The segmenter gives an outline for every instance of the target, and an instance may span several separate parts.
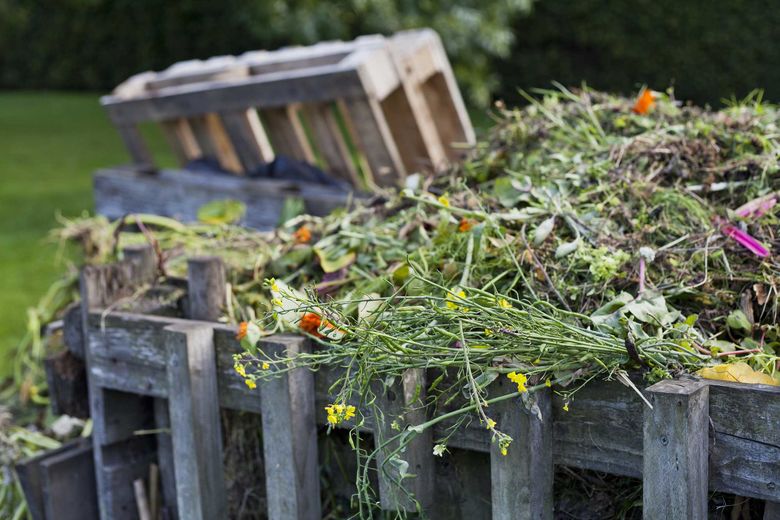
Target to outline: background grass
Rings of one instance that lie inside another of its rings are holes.
[[[48,231],[56,225],[56,215],[74,216],[92,210],[91,177],[94,169],[129,162],[119,138],[98,102],[99,95],[94,93],[0,92],[0,377],[9,374],[13,349],[24,333],[26,324],[26,308],[35,304],[65,267],[64,259],[57,259],[58,245],[47,240]],[[162,139],[154,134],[150,143],[154,151],[160,154]]]

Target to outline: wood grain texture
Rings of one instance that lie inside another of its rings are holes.
[[[220,116],[226,132],[235,150],[244,172],[252,172],[264,164],[274,159],[274,152],[256,109],[252,108],[243,110],[221,111]]]
[[[381,506],[383,510],[415,512],[420,507],[424,510],[428,510],[432,504],[434,486],[434,469],[432,433],[431,429],[412,435],[405,448],[397,457],[408,464],[407,472],[415,476],[404,479],[403,486],[399,485],[403,477],[393,459],[388,456],[400,447],[400,441],[392,440],[399,432],[426,422],[426,412],[422,405],[425,401],[426,379],[425,370],[413,369],[405,372],[403,377],[395,381],[389,387],[379,381],[374,385],[377,407],[383,414],[382,420],[374,422],[374,438],[378,448],[377,463]]]
[[[226,284],[224,263],[220,257],[214,256],[196,257],[187,259],[188,301],[189,317],[194,320],[209,321],[216,322],[221,315],[226,302]]]
[[[202,520],[226,518],[227,510],[225,485],[222,464],[222,442],[217,391],[216,368],[212,328],[206,324],[193,323],[185,325],[172,325],[163,329],[168,350],[167,369],[169,392],[168,403],[174,460],[178,513],[181,520]]]
[[[708,382],[712,395],[710,410],[714,433],[710,446],[710,490],[780,502],[780,449],[775,440],[779,417],[780,388],[712,382]],[[631,389],[615,381],[591,383],[577,393],[567,412],[562,410],[563,403],[557,395],[553,399],[553,451],[555,464],[594,470],[638,478],[642,476],[643,422],[644,404]],[[188,320],[114,312],[102,318],[99,311],[89,315],[90,343],[103,374],[101,380],[105,386],[161,397],[168,395],[154,380],[166,380],[161,365],[160,349],[162,329],[169,324],[187,324]],[[249,390],[233,369],[233,354],[243,351],[235,338],[235,327],[210,323],[214,327],[219,399],[221,407],[257,413],[261,410],[256,391]],[[482,425],[473,424],[462,428],[450,438],[447,446],[486,453],[491,449],[490,435]],[[323,366],[314,376],[316,411],[333,401],[327,390],[339,376],[338,370]],[[444,437],[449,423],[442,423],[433,429],[434,438]],[[366,409],[366,420],[362,431],[373,431],[373,419]],[[732,420],[735,409],[746,411],[738,421]],[[325,425],[325,413],[317,414],[318,424]]]
[[[709,388],[704,382],[692,380],[667,380],[656,384],[647,389],[653,408],[645,409],[644,430],[643,486],[643,518],[651,520],[707,519],[708,477]]]
[[[163,170],[152,175],[128,169],[116,169],[98,171],[93,178],[96,212],[114,220],[130,213],[150,213],[177,218],[185,222],[197,222],[197,211],[202,205],[215,200],[232,199],[246,203],[247,211],[240,224],[253,228],[268,230],[276,227],[286,198],[295,197],[303,199],[305,213],[322,216],[347,204],[349,193],[325,186],[272,179],[247,179],[236,176],[216,175],[184,170]]]
[[[321,513],[316,419],[314,405],[314,389],[313,374],[305,369],[295,369],[280,377],[265,381],[260,386],[260,396],[264,452],[264,458],[269,519],[320,520]],[[309,348],[306,338],[292,336],[277,336],[263,341],[260,347],[271,358],[293,356]]]
[[[315,162],[315,156],[304,129],[298,115],[299,108],[297,103],[278,108],[261,109],[261,117],[265,124],[275,155],[282,155],[312,164]]]
[[[500,402],[485,411],[497,424],[497,429],[513,438],[505,456],[501,453],[498,443],[493,443],[490,451],[492,520],[510,520],[516,518],[539,520],[551,520],[553,516],[553,483],[554,479],[552,437],[552,402],[550,388],[535,393],[532,399],[539,410],[529,410],[520,397]],[[500,377],[490,389],[497,395],[504,395],[516,390],[510,381]]]
[[[160,487],[162,492],[161,509],[163,517],[178,518],[175,476],[175,462],[170,425],[169,405],[167,399],[155,398],[154,403],[155,428],[159,431],[155,434],[157,446],[157,463],[159,470]]]

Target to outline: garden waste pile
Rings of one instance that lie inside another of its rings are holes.
[[[642,92],[638,101],[585,89],[573,91],[562,88],[529,96],[525,108],[496,107],[494,128],[470,160],[435,178],[411,177],[405,190],[387,193],[324,218],[296,215],[273,232],[256,232],[225,222],[241,216],[241,205],[227,201],[203,208],[203,222],[187,225],[164,218],[133,214],[114,224],[98,217],[65,221],[57,235],[84,244],[87,263],[111,262],[124,245],[150,241],[159,253],[161,277],[185,273],[187,256],[216,253],[226,261],[231,295],[223,320],[235,324],[247,354],[236,359],[236,369],[250,387],[293,366],[342,368],[345,374],[331,389],[328,422],[361,421],[360,410],[374,402],[373,381],[391,381],[413,367],[434,372],[424,397],[430,421],[398,433],[403,439],[442,420],[480,421],[503,451],[511,449],[511,442],[490,417],[490,403],[518,395],[494,395],[487,390],[496,378],[509,378],[531,408],[534,390],[548,386],[563,397],[564,409],[576,406],[576,391],[590,380],[615,378],[631,386],[642,376],[647,383],[693,371],[715,379],[770,384],[780,383],[780,333],[777,322],[780,277],[778,223],[780,112],[756,95],[715,112],[675,102],[672,93]],[[284,330],[309,334],[318,345],[312,352],[289,360],[266,356],[260,347],[263,336]],[[446,439],[436,439],[436,455],[446,454]]]

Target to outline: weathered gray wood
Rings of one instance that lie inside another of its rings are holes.
[[[530,519],[553,519],[553,484],[554,476],[552,438],[552,407],[551,392],[549,388],[534,393],[529,400],[537,406],[529,411],[519,395],[515,398],[497,403],[485,411],[489,417],[496,421],[498,430],[512,437],[513,441],[509,447],[507,453],[503,455],[497,442],[493,443],[490,451],[492,514],[493,520]],[[493,384],[492,391],[497,395],[504,395],[517,390],[506,378],[500,378]]]
[[[155,426],[158,431],[156,435],[157,449],[157,463],[160,473],[160,481],[162,494],[161,511],[170,518],[178,518],[175,476],[175,462],[170,427],[169,405],[167,399],[155,398],[154,403]]]
[[[397,186],[401,184],[406,174],[406,170],[382,109],[378,101],[367,97],[357,97],[344,100],[345,112],[345,117],[349,119],[350,125],[354,130],[353,141],[358,143],[370,166],[373,180],[378,186]]]
[[[193,323],[188,325],[173,325],[165,328],[165,337],[169,355],[167,368],[169,391],[169,412],[175,468],[178,513],[181,520],[202,520],[225,518],[227,509],[224,477],[222,469],[222,444],[217,391],[216,368],[212,328],[205,324]]]
[[[109,218],[119,218],[130,213],[150,213],[177,218],[186,222],[197,222],[197,210],[203,205],[214,200],[231,199],[243,202],[248,208],[242,224],[257,229],[271,229],[277,225],[286,197],[297,197],[303,200],[306,213],[321,216],[346,205],[350,193],[325,186],[272,179],[244,178],[236,176],[218,175],[182,170],[163,170],[153,175],[146,174],[130,169],[117,169],[98,171],[93,178],[96,212]]]
[[[122,124],[117,123],[116,127],[134,164],[139,168],[146,171],[154,169],[154,161],[150,152],[142,136],[138,127],[134,123]]]
[[[177,117],[189,117],[210,112],[245,109],[253,107],[277,107],[296,102],[326,101],[341,97],[357,96],[363,92],[363,87],[357,72],[354,68],[335,64],[254,76],[240,82],[227,82],[215,81],[169,88],[152,97],[143,97],[132,99],[124,99],[113,96],[101,97],[101,104],[105,107],[115,124],[130,124],[150,120],[160,121]]]
[[[643,517],[652,520],[668,520],[707,519],[708,472],[709,387],[701,381],[683,379],[662,381],[647,389],[653,409],[647,408],[645,412],[644,432],[643,483]]]
[[[87,377],[84,361],[68,350],[64,350],[45,359],[44,364],[51,408],[54,415],[61,415],[66,414],[74,417],[89,418],[89,407]]]
[[[189,313],[191,319],[216,322],[221,315],[226,301],[226,291],[225,270],[222,258],[215,256],[208,257],[197,257],[188,259],[187,263],[188,269],[188,278]]]
[[[303,109],[312,132],[312,137],[319,153],[325,163],[328,172],[351,183],[355,186],[361,186],[362,181],[352,160],[351,154],[334,114],[332,104],[328,103],[320,104],[306,104]]]
[[[274,158],[274,153],[256,110],[252,108],[247,110],[225,111],[221,112],[220,116],[226,131],[233,145],[245,172],[251,172]]]
[[[400,510],[415,512],[419,507],[425,510],[430,509],[434,487],[434,469],[432,431],[428,429],[413,435],[404,450],[398,454],[398,458],[408,463],[408,472],[415,477],[401,480],[398,468],[388,456],[400,446],[400,441],[391,439],[400,433],[392,425],[395,421],[401,430],[416,426],[426,421],[426,413],[424,408],[426,384],[425,370],[411,369],[405,372],[403,377],[387,387],[380,381],[374,387],[377,407],[383,414],[383,420],[374,422],[374,438],[378,448],[377,461],[381,509],[393,511]]]
[[[765,505],[763,520],[780,520],[780,503],[767,501]]]
[[[321,516],[316,420],[315,415],[313,374],[305,369],[297,369],[277,378],[265,381],[260,386],[260,395],[267,497],[269,518],[275,520],[280,519],[319,520]],[[263,341],[261,345],[262,351],[273,358],[293,356],[309,348],[306,338],[292,336],[277,336]]]
[[[710,408],[715,433],[710,446],[710,490],[780,502],[780,487],[777,483],[780,472],[780,447],[775,438],[780,410],[780,388],[733,384],[709,381],[708,385],[714,396]],[[642,418],[645,405],[631,389],[617,382],[599,382],[588,385],[578,392],[568,412],[562,410],[563,402],[556,395],[553,405],[554,455],[556,464],[642,478]],[[89,319],[91,343],[104,386],[160,397],[167,396],[166,384],[155,384],[155,380],[166,382],[161,337],[163,327],[172,324],[187,324],[188,320],[113,312],[101,319],[100,312],[93,312]],[[257,413],[261,410],[256,391],[250,390],[233,369],[233,354],[243,351],[235,338],[235,328],[211,323],[215,328],[214,340],[217,348],[219,399],[221,407]],[[448,446],[486,453],[490,450],[490,436],[484,427],[476,423],[458,430],[448,441]],[[328,388],[340,376],[337,369],[322,367],[315,375],[316,409],[320,410],[329,403]],[[434,438],[444,437],[451,423],[444,422],[434,428]],[[360,430],[371,431],[374,424],[369,410],[365,410],[365,423]],[[738,421],[733,420],[733,409],[747,410]],[[325,414],[317,415],[318,424],[325,424]]]
[[[125,262],[130,266],[130,277],[137,285],[151,284],[155,281],[158,271],[157,258],[153,247],[149,244],[139,244],[126,247],[122,250]]]
[[[81,305],[79,301],[70,305],[66,310],[63,316],[63,338],[66,348],[75,355],[83,360],[84,356],[84,350],[82,326]]]
[[[57,449],[42,454],[22,462],[16,467],[33,520],[91,520],[99,517],[95,485],[95,475],[91,444],[88,438],[70,442]]]

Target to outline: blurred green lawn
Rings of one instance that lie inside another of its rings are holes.
[[[56,223],[56,213],[73,217],[93,208],[91,189],[91,174],[95,169],[128,162],[128,158],[116,133],[98,102],[99,95],[95,93],[25,92],[0,92],[0,376],[7,375],[11,367],[11,352],[24,333],[27,307],[34,305],[65,267],[63,261],[57,262],[57,244],[47,241],[47,233]],[[155,149],[159,149],[160,139],[154,139]]]

